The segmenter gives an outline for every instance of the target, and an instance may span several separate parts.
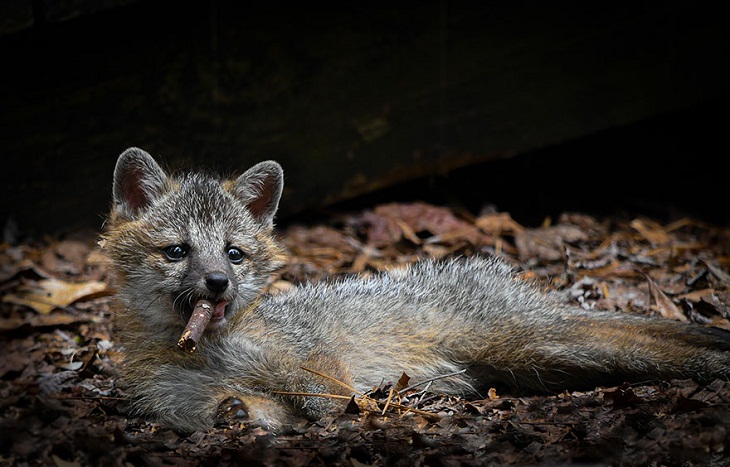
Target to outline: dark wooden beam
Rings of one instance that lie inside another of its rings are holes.
[[[485,2],[421,2],[417,7],[378,2],[351,4],[320,2],[289,6],[221,1],[176,2],[147,0],[66,21],[36,25],[0,38],[0,152],[2,156],[0,213],[27,228],[50,229],[84,222],[99,227],[109,199],[111,173],[116,156],[128,146],[139,146],[164,159],[173,168],[202,164],[227,171],[242,170],[262,159],[276,158],[285,166],[287,187],[282,214],[346,199],[425,174],[438,173],[563,142],[728,96],[727,45],[722,16],[689,4],[602,6],[574,3],[495,6]]]

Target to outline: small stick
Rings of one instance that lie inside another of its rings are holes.
[[[179,348],[187,352],[192,353],[196,350],[197,345],[201,338],[206,328],[212,317],[213,311],[213,305],[209,300],[201,299],[196,302],[191,316],[177,344]]]

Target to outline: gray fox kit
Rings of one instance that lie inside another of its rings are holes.
[[[272,236],[284,175],[278,162],[261,162],[235,179],[222,180],[204,173],[167,174],[147,152],[130,147],[117,160],[113,183],[113,205],[101,243],[113,264],[118,283],[116,318],[125,355],[123,376],[137,412],[154,416],[159,422],[187,432],[211,427],[224,400],[238,416],[276,429],[301,416],[313,419],[344,408],[340,399],[286,395],[281,392],[351,395],[343,387],[302,367],[323,373],[365,392],[385,378],[395,380],[405,371],[414,381],[435,378],[433,390],[462,395],[474,395],[498,384],[515,390],[542,393],[637,381],[692,377],[707,380],[730,377],[730,333],[722,330],[613,312],[588,311],[554,303],[513,274],[509,266],[495,258],[471,258],[445,261],[425,260],[405,269],[297,287],[292,291],[271,296],[262,293],[270,274],[281,265],[283,256]],[[198,302],[204,300],[211,308],[193,352],[181,351],[176,345]],[[463,369],[467,371],[447,378],[437,377]]]

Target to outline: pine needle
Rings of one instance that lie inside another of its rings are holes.
[[[282,395],[304,397],[319,397],[337,399],[344,399],[349,400],[353,397],[344,395],[321,393],[314,393],[298,392],[276,391],[272,391],[273,394]]]
[[[382,415],[385,415],[390,404],[394,394],[395,394],[395,388],[392,387],[389,392],[389,394],[382,411]]]
[[[339,385],[361,396],[365,395],[351,386],[339,380],[316,370],[311,369],[304,367],[300,367],[301,369],[309,372],[329,380],[334,382]]]
[[[411,412],[432,419],[436,419],[440,418],[437,414],[412,407],[405,406],[397,402],[393,402],[394,397],[399,398],[408,391],[416,387],[431,383],[435,381],[465,373],[466,369],[451,373],[437,376],[417,383],[397,391],[395,387],[391,388],[388,396],[384,404],[383,409],[374,410],[365,408],[358,404],[361,411],[368,411],[373,413],[377,413],[384,416],[389,410],[396,411],[402,411],[401,416]],[[316,370],[301,366],[301,369],[331,381],[348,390],[358,395],[354,400],[373,402],[375,407],[381,402],[357,390],[353,387],[333,377]],[[273,391],[274,394],[298,397],[319,397],[335,399],[345,399],[349,400],[353,397],[335,394],[277,391]],[[401,379],[408,376],[404,374]]]
[[[450,377],[465,373],[467,369],[463,369],[458,371],[447,374],[441,375],[416,383],[405,388],[399,391],[398,394],[401,395],[414,388],[426,384],[431,383],[440,379],[444,379]]]

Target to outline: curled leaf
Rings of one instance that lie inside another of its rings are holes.
[[[687,322],[688,319],[671,300],[659,287],[652,279],[647,276],[645,276],[648,283],[652,300],[656,303],[656,309],[663,317],[677,320]]]
[[[3,297],[3,302],[13,303],[27,306],[42,314],[47,314],[57,308],[63,308],[81,299],[97,296],[101,294],[108,293],[107,284],[100,281],[92,281],[76,283],[51,278],[37,281],[21,288],[14,294],[8,294]]]

